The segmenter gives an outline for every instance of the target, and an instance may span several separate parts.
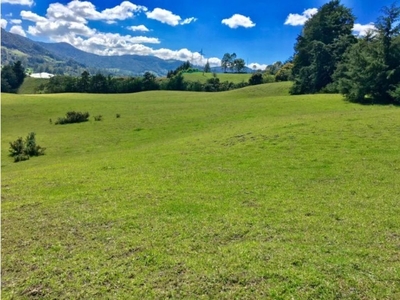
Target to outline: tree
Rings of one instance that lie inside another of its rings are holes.
[[[1,91],[4,92],[16,92],[23,82],[25,77],[25,70],[22,66],[22,65],[21,61],[18,61],[13,64],[6,65],[2,68],[1,73]]]
[[[251,85],[255,85],[262,84],[263,82],[263,78],[262,73],[258,72],[254,73],[253,73],[249,80],[249,84]]]
[[[79,91],[85,93],[83,92],[88,92],[90,87],[90,76],[89,72],[85,70],[86,71],[82,72],[80,79],[78,81],[78,87]]]
[[[225,73],[228,68],[229,68],[229,64],[231,60],[231,54],[227,53],[225,53],[221,61],[221,66]]]
[[[295,82],[291,90],[291,94],[296,94],[313,93],[318,92],[329,84],[333,82],[332,76],[343,55],[350,46],[356,42],[356,38],[352,35],[352,30],[355,18],[350,9],[340,4],[340,0],[332,0],[321,7],[316,14],[311,17],[305,24],[301,35],[298,36],[295,46],[295,53],[293,61],[293,73]]]
[[[275,77],[275,81],[279,82],[280,81],[287,81],[292,80],[292,75],[293,63],[288,62],[282,66],[276,74]]]
[[[204,72],[206,73],[210,73],[211,72],[211,68],[208,59],[206,65],[205,63]]]
[[[239,73],[244,69],[245,65],[245,61],[243,59],[239,58],[240,59],[235,59],[233,62],[233,66],[237,73]]]
[[[400,8],[394,5],[382,8],[383,16],[379,17],[376,23],[377,31],[368,33],[365,37],[359,39],[345,54],[334,75],[336,81],[340,92],[349,100],[354,102],[391,103],[400,103],[400,27],[399,23],[400,19]]]

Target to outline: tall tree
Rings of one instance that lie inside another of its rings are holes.
[[[347,51],[337,69],[334,76],[338,83],[339,91],[347,97],[350,101],[359,102],[400,103],[400,8],[394,4],[382,9],[383,15],[379,17],[376,23],[377,30],[368,34],[362,38]]]
[[[243,70],[245,66],[245,61],[243,59],[239,58],[237,60],[236,58],[233,62],[234,70],[235,68],[236,72],[240,73],[242,69]]]
[[[229,68],[229,64],[231,60],[231,54],[227,53],[226,52],[221,60],[221,66],[225,73],[228,68]]]
[[[310,18],[305,24],[301,35],[298,36],[295,48],[293,71],[295,82],[291,90],[291,94],[315,93],[333,82],[332,76],[342,56],[349,46],[356,42],[356,40],[352,33],[355,18],[350,9],[342,5],[339,0],[332,0],[320,8],[317,13]]]

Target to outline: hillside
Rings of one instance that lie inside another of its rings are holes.
[[[218,93],[172,92],[158,91],[116,95],[67,94],[53,95],[21,95],[3,94],[1,103],[2,133],[2,295],[5,299],[131,299],[208,299],[400,299],[400,290],[398,285],[400,220],[399,151],[400,137],[398,128],[399,106],[368,106],[345,102],[340,95],[315,95],[287,96],[289,83],[273,83]],[[37,143],[46,149],[46,155],[15,164],[7,155],[10,142],[33,131],[37,134]],[[87,111],[92,115],[87,123],[56,125],[48,121],[64,115],[68,110]],[[96,122],[92,116],[102,115],[104,120]]]
[[[47,71],[53,73],[64,73],[74,75],[78,75],[85,69],[85,65],[77,62],[72,59],[65,59],[55,53],[44,48],[38,43],[24,37],[5,31],[2,27],[1,32],[1,64],[3,65],[12,63],[18,60],[22,62],[25,68],[30,68],[37,72]]]

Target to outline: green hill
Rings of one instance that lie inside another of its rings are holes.
[[[23,83],[18,90],[18,94],[33,94],[37,93],[40,88],[40,87],[42,84],[46,84],[49,80],[50,79],[39,78],[35,78],[26,76]]]
[[[2,296],[6,299],[96,299],[100,298],[185,299],[399,299],[400,293],[397,283],[400,266],[398,251],[400,231],[399,130],[399,108],[392,106],[364,106],[345,102],[340,95],[317,95],[287,96],[288,83],[273,83],[220,93],[172,92],[160,91],[115,95],[67,94],[27,95],[2,94],[2,153]],[[46,155],[15,164],[8,155],[9,142],[32,131],[36,133],[37,144],[46,148]],[[54,125],[54,120],[71,110],[90,112],[89,122],[67,125]],[[95,115],[103,115],[103,121],[93,121]]]

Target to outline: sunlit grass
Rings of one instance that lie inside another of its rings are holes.
[[[340,95],[287,96],[287,83],[251,87],[223,93],[153,92],[119,95],[64,94],[60,95],[2,95],[2,298],[26,299],[36,297],[42,299],[130,299],[134,298],[157,299],[170,298],[257,299],[396,299],[400,297],[400,219],[400,154],[400,112],[397,106],[362,106],[345,102]],[[37,144],[47,148],[46,155],[15,164],[7,155],[9,142],[32,131],[36,132]],[[68,110],[90,111],[90,122],[68,125],[49,124]],[[102,114],[104,120],[96,123],[92,116]]]

